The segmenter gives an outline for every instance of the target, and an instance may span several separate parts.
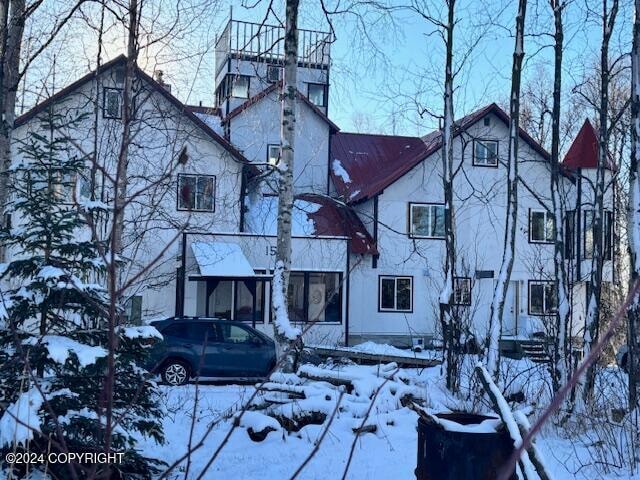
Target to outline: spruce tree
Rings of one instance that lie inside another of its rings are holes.
[[[0,266],[0,415],[0,461],[5,462],[6,453],[15,451],[96,453],[105,451],[107,334],[110,298],[104,286],[107,273],[108,243],[97,240],[89,227],[88,218],[107,215],[108,207],[98,202],[91,202],[80,195],[80,186],[87,163],[64,132],[73,131],[82,118],[68,119],[49,110],[39,119],[41,128],[19,143],[18,154],[10,169],[11,198],[7,208],[13,220],[0,234],[0,240],[7,249],[9,262]],[[145,436],[164,442],[153,384],[143,366],[155,330],[148,328],[118,327],[115,357],[116,372],[113,391],[113,431],[111,435],[111,452],[124,452],[121,463],[74,465],[37,463],[29,466],[29,470],[45,470],[58,478],[71,478],[73,467],[78,478],[109,478],[116,470],[125,478],[150,478],[163,463],[146,457],[136,449],[136,439]],[[4,463],[0,469],[24,476],[24,465]]]

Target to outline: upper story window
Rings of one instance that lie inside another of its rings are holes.
[[[215,208],[214,196],[215,184],[215,176],[206,175],[178,174],[178,210],[203,211],[213,212]]]
[[[379,311],[400,312],[412,312],[412,297],[413,277],[391,276],[379,276]]]
[[[554,314],[557,310],[557,303],[555,293],[555,283],[551,281],[529,281],[529,315],[547,315]]]
[[[473,165],[480,166],[498,167],[498,141],[494,140],[483,140],[477,139],[473,141]]]
[[[453,299],[455,305],[471,305],[471,288],[472,290],[471,278],[467,277],[454,277],[454,292]]]
[[[308,83],[308,92],[307,96],[310,102],[319,107],[326,107],[326,102],[327,98],[326,91],[326,85],[322,84],[314,83]]]
[[[595,251],[595,227],[594,220],[595,210],[584,210],[584,217],[583,225],[584,231],[584,258],[592,259]],[[610,260],[612,257],[612,220],[613,216],[611,211],[605,211],[602,221],[603,225],[603,252],[605,260]]]
[[[111,119],[120,119],[122,116],[122,90],[117,88],[104,88],[103,95],[103,117]]]
[[[231,96],[237,98],[249,99],[250,83],[250,76],[244,75],[232,75],[231,78]]]
[[[250,76],[244,75],[240,75],[228,74],[220,84],[216,91],[216,105],[221,105],[228,97],[232,97],[248,99],[250,90]]]
[[[445,207],[441,204],[423,204],[409,203],[409,226],[410,230],[409,234],[414,237],[431,238],[445,238]]]
[[[529,243],[552,243],[554,239],[555,222],[552,213],[545,210],[535,211],[537,210],[529,210]]]
[[[575,258],[576,243],[575,226],[575,210],[570,210],[565,212],[564,227],[564,232],[565,236],[564,240],[565,256],[567,259],[571,259]]]
[[[267,163],[274,166],[278,164],[280,159],[280,144],[269,144],[267,147]]]

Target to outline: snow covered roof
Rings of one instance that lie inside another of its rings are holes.
[[[296,197],[292,217],[292,235],[311,237],[325,236],[334,237],[347,237],[351,239],[351,252],[359,254],[378,254],[374,241],[354,211],[348,206],[327,196],[312,194],[303,194]],[[251,232],[266,235],[275,235],[277,224],[277,205],[278,201],[276,196],[262,196],[248,200],[245,221],[247,230]]]
[[[211,242],[192,242],[191,248],[202,276],[213,277],[252,277],[256,275],[254,271],[239,245],[235,243],[219,242],[213,241]]]
[[[379,194],[386,188],[404,175],[430,155],[442,148],[442,130],[436,130],[421,138],[400,136],[348,133],[335,133],[331,139],[331,177],[338,193],[345,202],[351,204],[369,199]],[[508,125],[510,117],[497,104],[492,103],[454,122],[454,136],[458,135],[491,113]],[[520,128],[519,137],[546,160],[550,158],[549,153],[525,131]]]
[[[562,163],[565,168],[572,171],[579,169],[595,169],[598,165],[598,133],[587,118],[585,121],[570,147]],[[610,157],[606,168],[616,172],[617,167]]]

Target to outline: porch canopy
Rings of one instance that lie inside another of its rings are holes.
[[[224,242],[212,241],[210,242],[192,242],[191,248],[200,272],[200,277],[231,278],[249,278],[257,276],[243,252],[240,246],[236,243],[230,243]]]

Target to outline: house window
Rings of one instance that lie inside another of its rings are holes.
[[[554,218],[550,211],[543,211],[529,210],[529,243],[552,243],[554,240]]]
[[[498,141],[492,140],[474,140],[474,146],[473,165],[480,166],[485,166],[498,167]]]
[[[410,235],[414,237],[431,238],[445,238],[445,209],[444,205],[438,204],[409,204],[409,210],[410,220],[409,218]]]
[[[114,88],[104,88],[103,97],[103,114],[104,118],[113,119],[120,119],[122,115],[122,90]]]
[[[565,256],[567,259],[571,259],[575,258],[575,247],[576,243],[575,234],[575,210],[570,210],[565,213],[565,232],[565,246],[564,244],[565,251]]]
[[[215,176],[209,175],[196,175],[178,174],[178,210],[208,211],[213,212],[215,207],[214,200]]]
[[[296,322],[323,322],[340,323],[342,317],[341,274],[332,272],[292,272],[290,276],[288,294],[288,304],[290,320]]]
[[[280,144],[269,144],[267,147],[267,163],[274,166],[278,164],[280,159]]]
[[[137,295],[129,298],[125,305],[124,320],[126,324],[141,325],[142,305],[142,296]]]
[[[249,95],[250,77],[245,75],[236,75],[232,77],[231,97],[240,98],[248,99]]]
[[[554,314],[557,309],[557,303],[555,295],[555,283],[550,281],[529,281],[529,315],[547,315]]]
[[[455,305],[471,305],[471,278],[467,277],[454,277],[454,296],[453,300]]]
[[[412,312],[412,287],[413,277],[387,276],[379,276],[379,311]]]
[[[588,259],[593,258],[595,247],[595,229],[594,220],[595,210],[586,210],[584,213],[584,258]],[[605,260],[610,260],[612,257],[612,220],[613,216],[611,211],[605,211],[602,221],[604,234],[602,239],[603,243],[603,252]]]
[[[319,107],[326,107],[326,87],[324,84],[312,83],[308,83],[308,94],[307,96],[311,103]]]

